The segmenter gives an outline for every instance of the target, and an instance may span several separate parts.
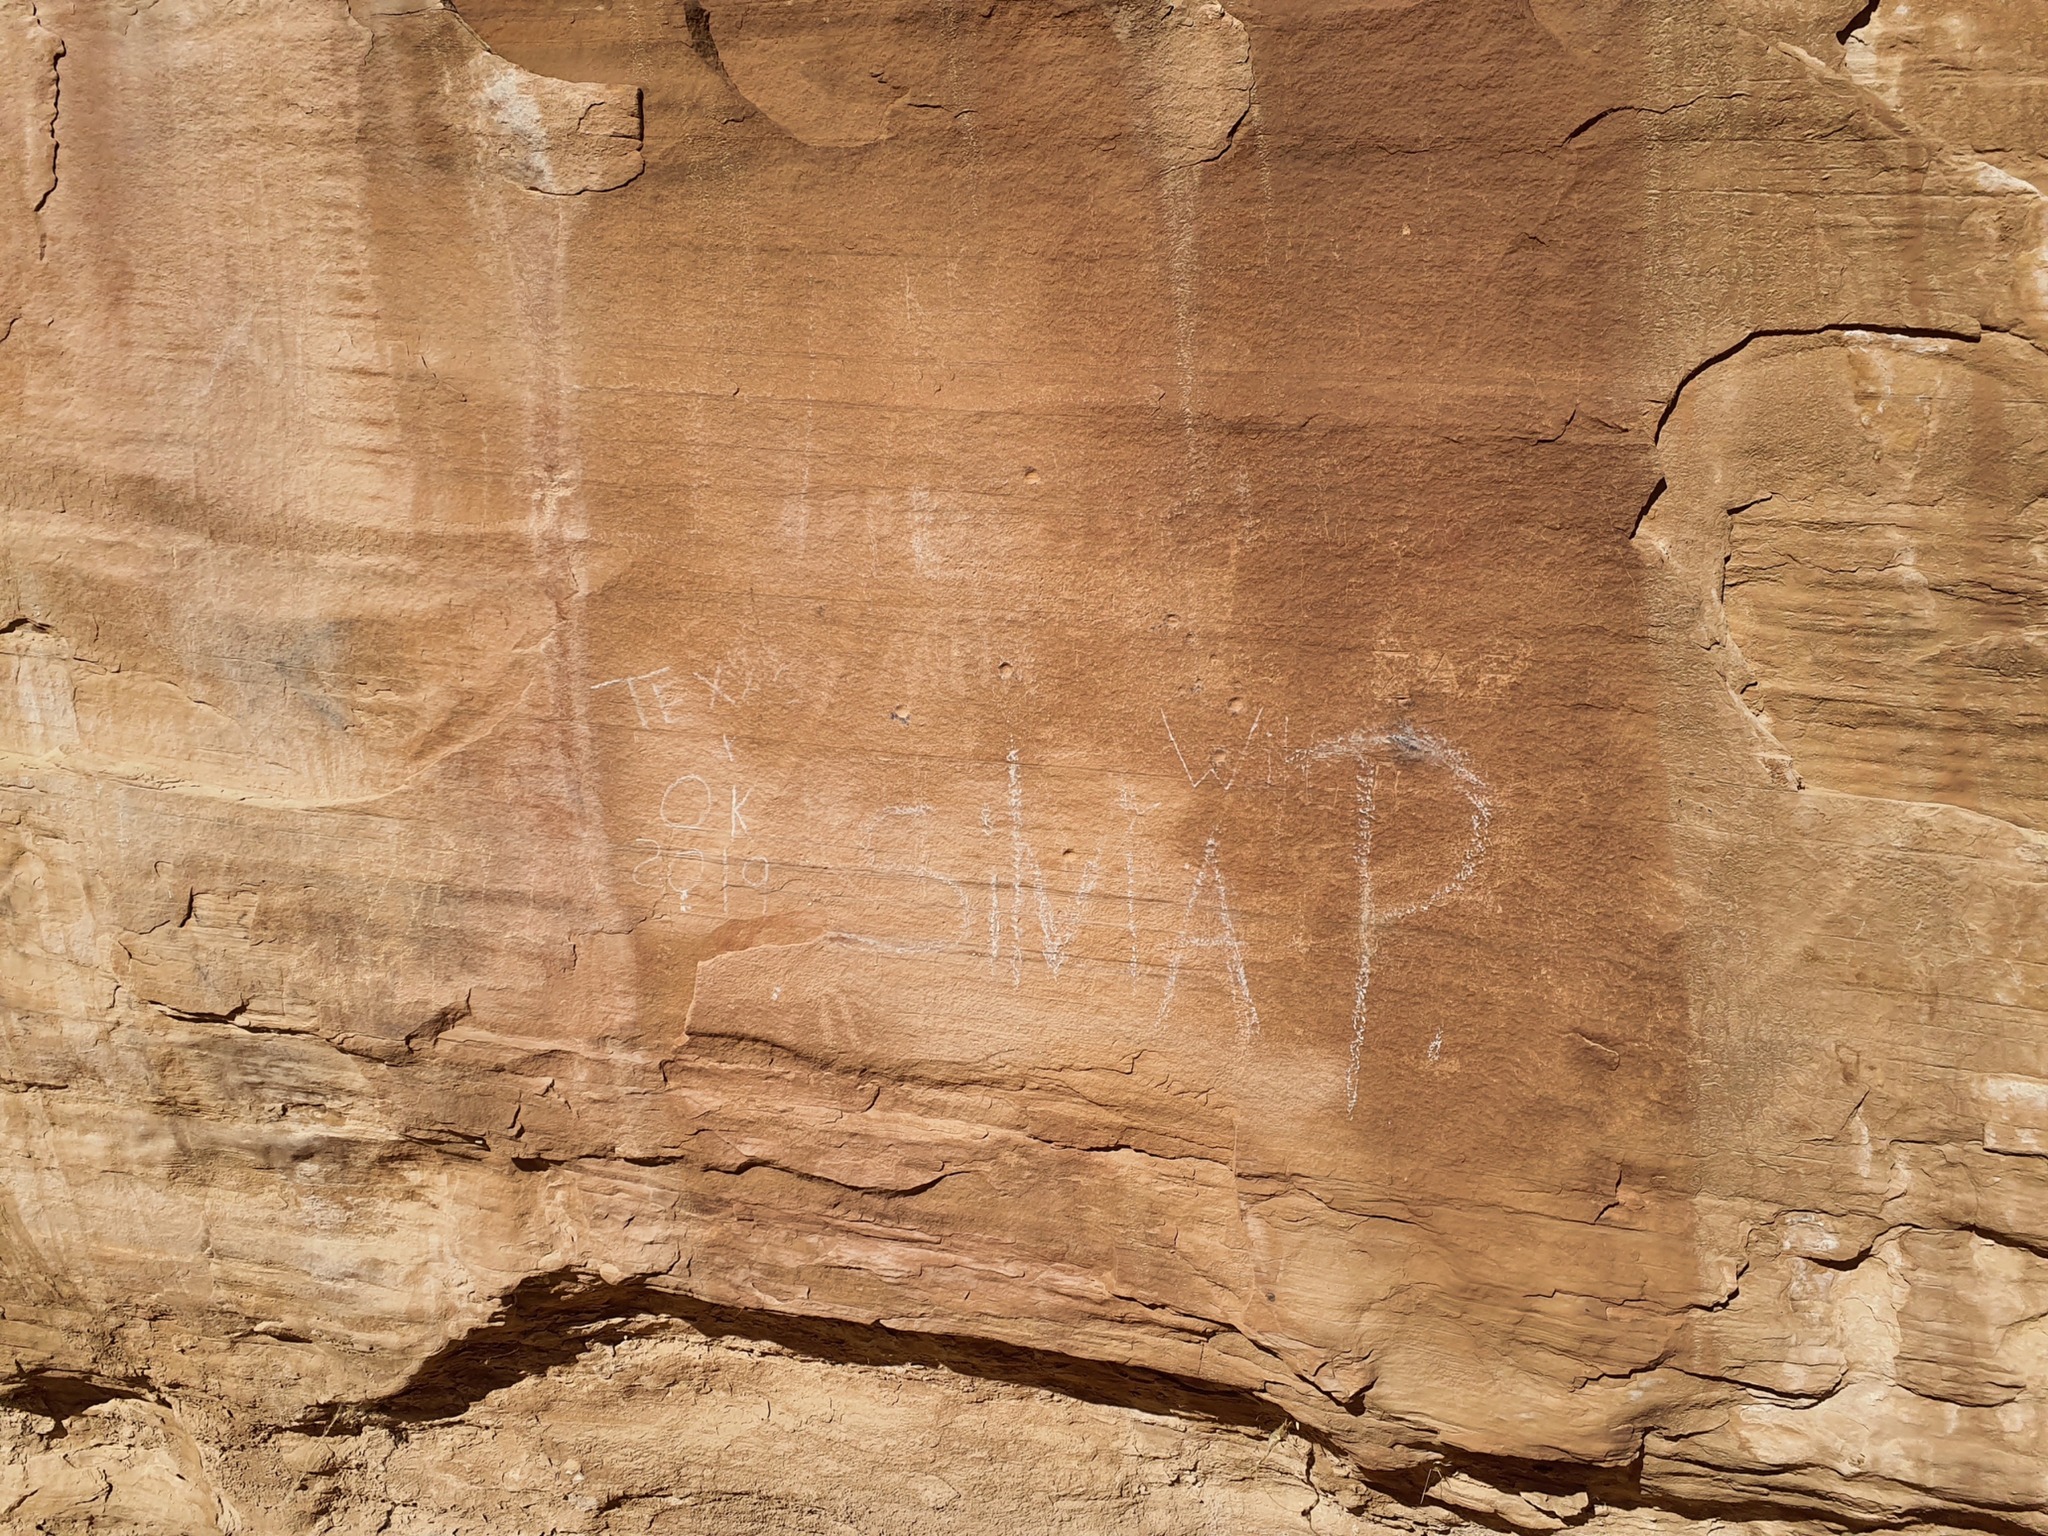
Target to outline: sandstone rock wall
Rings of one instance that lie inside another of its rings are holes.
[[[0,1349],[0,1516],[25,1530],[862,1532],[1686,1529],[1840,1522],[2048,1532],[2048,184],[2048,7],[2039,0],[1412,0],[1112,0],[0,0]]]

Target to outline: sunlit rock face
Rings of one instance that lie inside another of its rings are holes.
[[[1849,1521],[2048,1531],[2048,192],[2048,17],[2036,0],[1675,0],[1157,0],[0,0],[0,1522],[59,1532],[1378,1532],[1583,1526],[1622,1536]]]

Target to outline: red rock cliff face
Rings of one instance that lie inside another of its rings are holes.
[[[931,0],[4,0],[0,17],[0,1157],[0,1341],[11,1361],[0,1506],[21,1530],[845,1532],[1690,1529],[1695,1521],[1923,1523],[2048,1532],[2048,840],[2048,9],[2038,0],[1681,0],[1254,0],[1087,4]]]

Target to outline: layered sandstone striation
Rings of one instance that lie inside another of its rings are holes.
[[[2041,0],[1154,0],[0,0],[0,1525],[65,1532],[1368,1532],[1945,1526],[2048,1534],[2048,8]]]

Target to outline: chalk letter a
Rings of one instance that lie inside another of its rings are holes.
[[[1248,981],[1244,948],[1237,935],[1219,859],[1217,838],[1211,837],[1205,848],[1203,861],[1192,885],[1181,925],[1169,953],[1167,973],[1157,1021],[1163,1024],[1172,1003],[1182,966],[1196,951],[1218,951],[1237,1020],[1240,1043],[1247,1043],[1259,1033],[1259,1019]],[[1215,912],[1211,923],[1197,917],[1205,895],[1212,893]]]

